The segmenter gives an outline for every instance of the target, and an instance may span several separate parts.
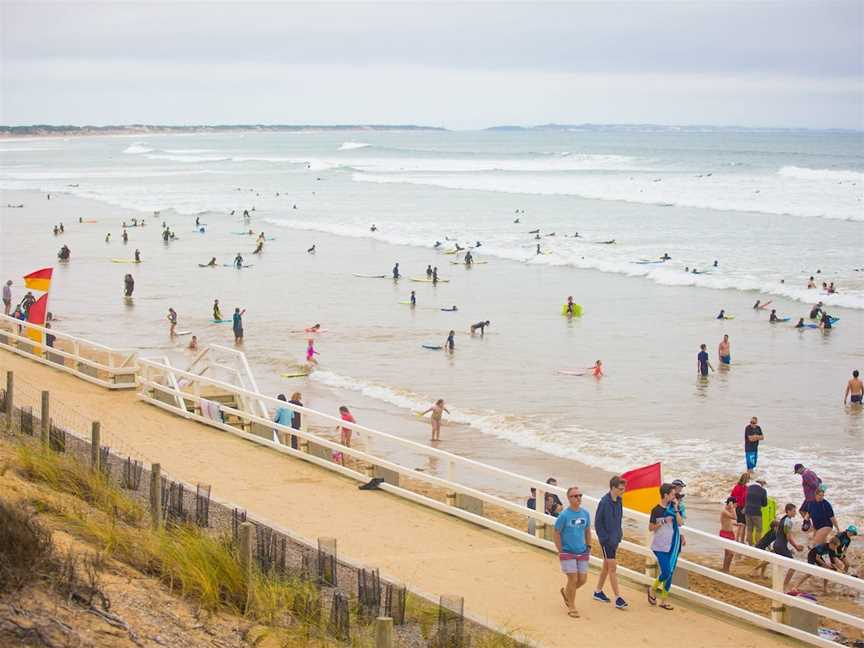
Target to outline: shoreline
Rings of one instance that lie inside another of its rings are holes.
[[[294,388],[304,392],[304,402],[312,402],[312,407],[324,411],[336,411],[339,405],[347,403],[362,412],[362,422],[379,429],[388,430],[420,442],[428,442],[428,421],[418,422],[404,402],[400,405],[379,398],[376,386],[389,384],[385,374],[368,362],[375,354],[375,346],[370,347],[357,360],[355,368],[364,367],[361,373],[348,372],[348,376],[362,376],[349,385],[309,379],[287,381],[279,379],[279,372],[289,370],[293,363],[286,364],[283,355],[284,342],[299,346],[305,336],[288,333],[282,336],[283,347],[274,347],[267,336],[261,337],[259,328],[269,331],[272,324],[278,330],[284,327],[284,322],[252,319],[248,327],[250,336],[245,346],[262,390],[274,394],[282,391],[289,395]],[[487,462],[543,480],[550,475],[558,477],[560,483],[577,483],[590,491],[603,492],[613,471],[584,461],[579,455],[558,456],[544,451],[534,443],[527,443],[528,437],[515,444],[512,437],[493,434],[470,425],[451,422],[444,427],[445,448],[455,453]],[[691,525],[713,532],[716,522],[716,502],[724,496],[715,487],[692,485],[690,492]],[[75,210],[86,210],[99,218],[107,217],[106,225],[113,228],[136,212],[67,194],[58,194],[58,201],[51,200],[50,206],[68,210],[73,205]],[[96,341],[105,340],[107,336],[96,333],[87,318],[77,317],[71,310],[59,325],[66,332],[83,335]],[[378,242],[367,242],[369,247],[386,258],[403,258],[411,254],[418,257],[418,251],[410,247]],[[330,248],[352,250],[358,245],[357,240],[333,234],[321,235],[315,232],[315,238],[323,243],[325,250]],[[371,302],[365,306],[371,325],[390,324],[392,306],[385,305],[379,306]],[[352,349],[353,329],[347,328],[344,335],[332,333],[321,341],[329,345],[338,344],[340,355]],[[525,266],[516,261],[509,263],[502,260],[500,264],[504,272],[518,271],[544,276],[549,272],[561,274],[560,270]],[[568,269],[568,277],[571,272],[577,274],[572,283],[589,284],[602,280],[607,274],[596,270]],[[128,321],[133,328],[122,334],[116,343],[126,346],[138,339],[132,332],[143,326],[150,326],[155,323],[146,318],[142,321],[140,316]],[[692,288],[666,287],[655,292],[682,296],[689,295]],[[309,232],[288,230],[290,239],[298,239],[296,245],[306,245],[305,240],[309,238]],[[14,192],[29,201],[40,198],[41,208],[45,208],[44,193],[29,192]],[[399,399],[410,398],[411,410],[419,405],[414,404],[416,396],[401,391],[388,397]],[[78,308],[74,299],[55,303],[54,309]],[[522,501],[529,495],[503,490],[505,494],[516,501]],[[156,347],[133,343],[145,353],[151,349],[162,348],[163,342]],[[436,472],[438,468],[415,462],[418,469]],[[329,275],[322,277],[322,286],[326,286],[336,280]],[[587,387],[571,381],[563,385],[581,390]],[[399,459],[409,465],[413,461],[412,456],[400,454]],[[616,277],[611,285],[621,285],[630,278]],[[499,485],[491,483],[480,483],[485,488],[499,489]],[[447,401],[474,400],[466,395],[457,400],[454,395]],[[338,378],[343,371],[326,367]],[[421,357],[437,363],[436,354]],[[91,265],[96,260],[89,257],[80,261]],[[702,293],[712,296],[712,289],[703,289]],[[598,408],[601,419],[606,420],[607,416]],[[327,289],[322,287],[318,292],[326,295]],[[391,328],[394,335],[403,328]],[[350,283],[365,288],[367,284]],[[436,391],[428,391],[430,399]],[[201,333],[200,324],[193,324]],[[386,332],[388,340],[391,334],[389,328]],[[485,275],[475,274],[478,280]],[[430,298],[426,292],[422,299]],[[493,327],[492,333],[500,335]],[[497,342],[497,337],[487,338]],[[585,394],[590,397],[592,389]],[[673,473],[668,479],[678,476]]]

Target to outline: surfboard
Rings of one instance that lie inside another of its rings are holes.
[[[410,280],[414,282],[434,283],[433,279],[429,278],[421,277],[411,277]],[[451,280],[447,279],[442,279],[440,278],[436,281],[439,283],[447,283]]]
[[[471,265],[475,265],[486,264],[489,262],[487,261],[474,261],[470,264],[460,261],[451,261],[450,264],[453,265],[464,265],[466,266]]]
[[[389,276],[387,275],[378,275],[366,274],[352,273],[352,276],[360,278],[372,278],[381,279],[386,278]]]
[[[191,331],[176,331],[175,334],[177,336],[183,336],[191,334]]]
[[[768,322],[771,323],[775,323],[786,322],[790,321],[791,318],[787,317],[783,318],[778,318],[772,322]]]
[[[735,316],[733,315],[725,315],[723,319],[727,320],[731,320],[735,319]]]
[[[113,258],[110,262],[117,263],[125,263],[134,264],[141,263],[144,261],[136,261],[133,259],[119,259]]]
[[[234,320],[230,319],[220,319],[222,320],[211,319],[211,323],[221,324],[222,323],[230,323]]]
[[[584,371],[571,370],[563,369],[559,369],[555,372],[562,375],[575,376],[584,376],[589,372],[582,370]]]
[[[254,232],[250,233],[251,232],[238,232],[234,231],[236,232],[230,232],[235,235],[239,235],[254,236],[255,234]]]
[[[86,224],[91,224],[96,223],[99,221],[97,220],[90,219],[90,220],[85,219],[80,222]]]
[[[218,265],[202,264],[201,265],[199,262],[198,267],[204,268],[209,267],[214,267],[212,268],[218,267]]]
[[[665,262],[666,261],[658,260],[650,260],[642,259],[637,261],[633,261],[632,263],[639,264],[661,264]]]
[[[452,250],[447,250],[449,251],[444,251],[443,254],[450,255],[454,255],[462,251]]]
[[[247,264],[249,265],[244,264],[243,266],[242,264],[242,268],[250,268],[254,266],[254,264]],[[235,264],[221,264],[225,267],[236,267]]]
[[[802,328],[817,329],[819,328],[819,325],[815,324],[811,324],[807,323],[809,324],[804,324]]]
[[[440,310],[443,312],[458,312],[458,309],[448,308],[441,308]]]
[[[439,345],[423,344],[422,343],[421,347],[426,349],[433,350],[441,350],[445,347]]]
[[[572,316],[577,317],[581,317],[583,312],[580,304],[573,303],[573,312]],[[567,311],[567,302],[562,307],[561,314],[566,316],[569,315]]]
[[[406,305],[411,305],[413,304],[409,301],[400,301],[399,304]]]
[[[294,378],[305,377],[309,375],[309,372],[297,372],[293,373],[280,373],[281,377],[286,378]]]

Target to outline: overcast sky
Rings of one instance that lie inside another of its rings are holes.
[[[509,3],[258,3],[0,2],[1,124],[406,123],[472,128],[499,124],[578,123],[639,123],[864,128],[863,2],[838,0],[749,2]]]

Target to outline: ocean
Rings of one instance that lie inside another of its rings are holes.
[[[278,375],[302,361],[306,326],[320,320],[329,331],[318,342],[321,366],[310,378],[295,383],[314,407],[345,402],[384,429],[422,440],[428,431],[411,414],[442,396],[452,412],[441,447],[536,475],[588,480],[602,490],[602,475],[662,460],[667,478],[682,477],[705,511],[706,527],[743,466],[743,428],[753,414],[766,431],[759,466],[778,499],[801,500],[792,465],[800,460],[821,474],[843,522],[864,520],[864,485],[849,476],[864,471],[864,420],[861,412],[842,407],[842,394],[852,369],[862,367],[864,328],[864,205],[864,141],[862,133],[589,127],[569,130],[238,133],[0,140],[0,183],[4,204],[25,202],[24,209],[2,209],[4,280],[52,263],[62,242],[71,246],[74,262],[58,269],[52,303],[66,331],[183,359],[182,342],[170,342],[163,317],[171,304],[203,341],[230,342],[230,332],[208,324],[211,299],[248,308],[246,349],[262,388],[276,392],[295,389]],[[716,366],[716,346],[725,332],[732,340],[733,365],[701,381],[696,378],[695,353],[704,341]],[[841,321],[831,332],[791,329],[818,299]],[[255,266],[243,271],[197,268],[212,256],[228,264],[238,250]],[[467,270],[442,253],[458,243],[487,263]],[[599,358],[607,368],[604,380],[558,374],[558,370],[584,369]],[[407,281],[430,263],[450,282],[433,286]],[[128,309],[119,297],[125,272],[136,275],[136,306]],[[235,234],[249,228],[275,238],[258,258],[251,255],[254,238]],[[421,343],[441,344],[449,329],[458,331],[454,355],[424,350]],[[120,223],[134,216],[147,218],[148,228],[130,229],[130,245],[120,243]],[[559,314],[568,294],[584,307],[584,317],[570,321]],[[751,309],[756,300],[769,301],[789,323],[768,324],[768,313]],[[358,278],[354,274],[388,274],[397,260],[406,278],[399,282]],[[111,257],[128,257],[136,246],[146,261],[138,267],[109,263]],[[492,323],[483,340],[467,335],[469,323],[489,319]],[[809,277],[836,285],[836,294],[806,288]],[[159,235],[164,220],[180,238],[165,246]],[[49,231],[62,213],[67,231],[61,242]],[[195,216],[207,224],[205,234],[193,232]],[[402,304],[415,289],[418,309]],[[736,319],[715,320],[721,307]],[[248,225],[238,217],[245,208],[253,215]]]

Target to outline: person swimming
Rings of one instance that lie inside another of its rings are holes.
[[[769,322],[774,323],[778,321],[779,321],[779,319],[776,313],[776,309],[772,309],[770,313],[769,320]]]
[[[540,230],[539,229],[535,229],[528,232],[530,234],[539,234]]]
[[[370,231],[373,232],[377,231],[377,228],[375,224],[374,224],[370,227]]]
[[[760,300],[757,300],[753,307],[753,309],[766,309],[772,302],[770,300],[764,303],[761,303]]]
[[[713,263],[713,267],[717,268],[719,264],[718,262],[719,261],[715,259]]]
[[[805,326],[804,319],[805,318],[801,317],[798,322],[795,326],[794,328],[804,328]]]
[[[264,243],[264,242],[259,240],[254,251],[253,250],[253,254],[258,254],[262,251]]]
[[[205,266],[214,267],[216,266],[216,257],[212,257],[210,261]]]
[[[442,246],[442,243],[439,241],[437,239],[433,247],[436,248],[438,248]]]
[[[444,312],[455,312],[458,310],[456,305],[451,306],[453,307],[447,308],[441,308],[440,310]]]
[[[307,251],[308,254],[315,254],[316,252],[316,246],[314,243]]]
[[[721,309],[721,310],[716,318],[717,319],[721,319],[719,320],[725,319],[725,310]]]
[[[661,256],[660,259],[662,261],[671,260],[672,257],[669,254],[668,256],[668,252]]]

